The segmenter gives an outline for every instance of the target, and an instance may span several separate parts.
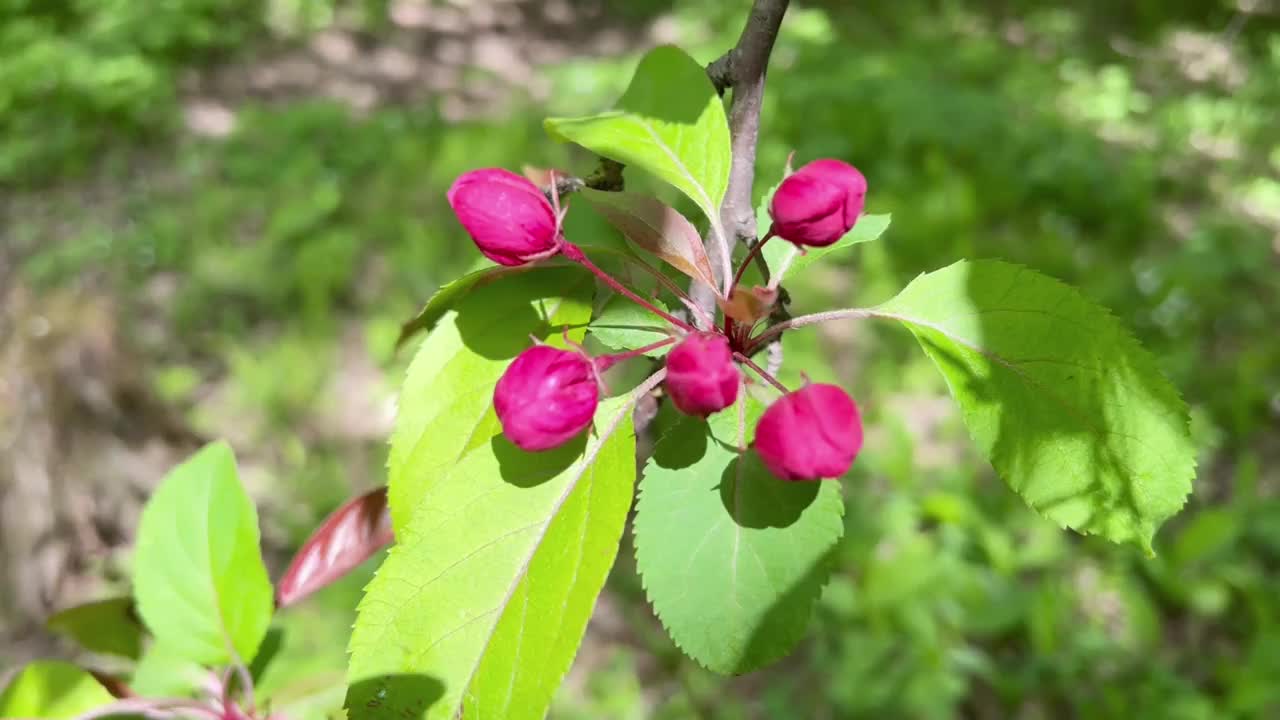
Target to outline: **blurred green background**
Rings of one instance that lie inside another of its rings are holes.
[[[869,178],[868,212],[894,214],[888,233],[792,291],[794,311],[884,301],[915,274],[967,257],[1004,257],[1074,283],[1132,327],[1191,403],[1201,465],[1190,504],[1156,538],[1157,557],[1067,534],[1027,511],[971,449],[940,378],[901,329],[857,323],[788,335],[785,375],[839,379],[862,404],[871,434],[847,486],[846,542],[807,639],[792,657],[765,671],[727,680],[701,670],[670,643],[644,601],[627,542],[552,718],[1280,718],[1280,34],[1280,5],[1270,0],[828,2],[793,4],[773,57],[763,118],[757,195],[777,180],[789,151],[801,162],[826,154],[855,162]],[[712,0],[0,0],[0,502],[6,509],[0,664],[64,649],[38,631],[38,611],[109,593],[128,577],[128,534],[145,489],[200,438],[228,437],[241,457],[275,568],[343,498],[380,483],[395,390],[410,352],[392,352],[398,327],[437,286],[476,263],[477,255],[449,212],[443,192],[456,174],[476,166],[559,166],[587,173],[592,159],[544,138],[542,117],[602,110],[621,92],[640,51],[674,41],[708,62],[734,43],[749,3]],[[282,656],[298,659],[263,682],[329,690],[302,717],[341,697],[342,649],[368,567],[285,618]]]

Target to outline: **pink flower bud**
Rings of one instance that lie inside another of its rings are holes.
[[[810,384],[775,401],[765,412],[757,425],[753,446],[761,459],[774,475],[785,480],[810,480],[839,477],[848,470],[861,447],[863,439],[862,425],[856,405],[846,392],[837,386],[826,384]]]
[[[783,180],[775,192],[770,205],[770,214],[773,220],[772,233],[797,245],[821,247],[830,245],[837,241],[855,225],[863,209],[867,184],[863,175],[849,164],[833,159],[820,159],[807,164]]]
[[[599,387],[592,360],[581,353],[540,345],[528,349],[517,356],[498,381],[494,395],[494,407],[505,437],[518,447],[527,451],[541,451],[559,446],[576,436],[591,423],[599,401]]]
[[[723,336],[707,332],[689,334],[672,348],[666,359],[667,374],[665,388],[676,408],[686,414],[705,417],[730,405],[736,400],[741,380],[741,373],[734,363],[729,341]]]
[[[469,171],[456,179],[446,196],[460,222],[486,257],[501,265],[516,266],[547,258],[559,252],[562,242],[555,211],[541,191],[528,179],[499,167]]]

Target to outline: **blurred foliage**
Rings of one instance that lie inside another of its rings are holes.
[[[788,337],[786,375],[841,379],[865,408],[873,435],[846,486],[848,528],[839,566],[801,651],[771,670],[742,678],[718,679],[682,656],[651,618],[625,547],[605,601],[624,629],[603,639],[596,629],[553,714],[565,718],[1087,717],[1248,718],[1280,715],[1280,436],[1280,283],[1276,246],[1280,223],[1280,26],[1275,15],[1241,13],[1223,0],[1051,3],[1028,0],[844,3],[833,1],[793,7],[771,64],[756,193],[774,183],[790,150],[802,161],[830,154],[856,162],[872,182],[868,211],[894,213],[884,238],[849,251],[846,268],[813,273],[814,283],[790,289],[798,312],[820,300],[865,305],[886,299],[915,274],[967,257],[1004,257],[1076,284],[1135,329],[1193,405],[1202,465],[1191,505],[1156,539],[1157,558],[1063,533],[1025,510],[968,447],[935,373],[904,332],[865,323]],[[459,171],[483,165],[589,168],[589,159],[543,139],[541,117],[599,110],[621,91],[635,58],[579,59],[545,69],[554,91],[542,107],[517,98],[492,115],[447,122],[434,102],[385,108],[363,115],[319,100],[245,107],[227,139],[194,139],[180,130],[180,78],[214,60],[236,62],[260,42],[302,37],[355,12],[373,40],[388,24],[385,3],[283,0],[0,0],[0,186],[15,187],[8,237],[32,283],[61,284],[93,278],[117,288],[154,360],[151,376],[166,397],[203,418],[201,385],[230,383],[236,412],[264,419],[251,441],[277,454],[282,538],[294,543],[345,494],[343,450],[309,435],[305,422],[328,381],[348,325],[395,384],[404,358],[390,354],[396,327],[433,289],[476,262],[447,210],[442,191]],[[668,10],[682,42],[707,62],[735,40],[746,3],[610,3],[636,24]],[[343,602],[307,621],[347,629]],[[376,445],[355,463],[375,474],[381,451]],[[107,198],[79,188],[111,184]]]
[[[134,139],[169,126],[175,101],[176,81],[184,63],[240,46],[254,34],[253,19],[262,14],[257,0],[171,0],[144,4],[131,0],[0,0],[0,183],[50,178],[89,165],[96,152],[114,140]]]

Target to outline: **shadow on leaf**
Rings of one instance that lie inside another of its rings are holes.
[[[427,710],[443,696],[444,685],[435,678],[419,674],[393,674],[374,677],[359,681],[348,688],[345,705],[352,720],[418,720],[426,717]]]
[[[750,528],[785,528],[795,523],[818,495],[819,482],[789,482],[780,480],[771,475],[754,452],[747,451],[729,463],[722,475],[718,486],[724,507],[739,526]]]
[[[565,296],[588,302],[594,287],[594,281],[588,273],[572,267],[546,267],[503,278],[503,282],[483,285],[475,288],[457,306],[456,326],[463,343],[472,352],[492,360],[511,359],[530,346],[530,334],[542,338],[559,333],[565,324],[556,322],[556,316]]]
[[[271,627],[264,636],[256,655],[249,667],[251,677],[256,681],[260,680],[271,662],[279,653],[283,644],[284,630],[279,627]]]
[[[999,474],[1029,505],[1061,526],[1121,542],[1134,542],[1150,555],[1154,530],[1182,506],[1194,472],[1194,450],[1187,438],[1187,409],[1151,358],[1113,316],[1070,287],[1045,276],[1005,262],[984,261],[956,264],[913,282],[895,301],[894,311],[910,315],[914,334],[942,373],[963,410],[968,431]],[[939,292],[952,301],[940,306]]]
[[[710,434],[710,429],[704,420],[681,415],[671,407],[671,403],[667,402],[660,407],[658,415],[653,424],[656,429],[659,440],[668,433],[680,433],[685,436],[686,442],[656,442],[652,458],[655,463],[664,468],[671,469],[683,469],[693,465],[703,458],[707,449],[707,439]]]
[[[587,441],[587,433],[582,433],[564,445],[557,448],[540,452],[527,452],[517,447],[501,435],[494,436],[490,441],[491,448],[498,462],[502,479],[509,484],[523,488],[531,488],[558,476],[583,456]]]
[[[738,665],[731,674],[741,675],[763,667],[794,651],[796,642],[801,642],[815,602],[830,577],[840,543],[833,543],[829,549],[795,582],[772,604],[752,631]],[[780,638],[795,638],[781,642]],[[818,483],[804,483],[814,486]],[[798,608],[805,609],[797,613]]]

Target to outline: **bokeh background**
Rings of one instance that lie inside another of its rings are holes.
[[[796,309],[881,302],[916,274],[967,257],[997,257],[1029,265],[1077,285],[1132,326],[1190,402],[1201,464],[1190,505],[1156,537],[1157,557],[1064,533],[1024,508],[970,447],[940,378],[903,330],[860,322],[789,334],[786,372],[842,381],[863,405],[872,434],[847,484],[847,539],[806,641],[785,662],[742,678],[717,678],[680,655],[650,613],[625,544],[576,663],[553,708],[552,718],[1280,718],[1280,4],[1273,0],[920,0],[793,3],[773,57],[763,120],[757,195],[778,178],[788,154],[848,158],[870,178],[869,211],[894,213],[888,233],[792,291]],[[137,508],[167,468],[210,437],[230,440],[262,515],[269,562],[278,570],[311,528],[346,497],[380,484],[396,389],[410,352],[392,352],[398,326],[442,283],[475,264],[477,256],[447,209],[443,191],[458,173],[480,165],[592,168],[592,159],[544,138],[541,117],[602,110],[621,92],[640,51],[674,41],[709,62],[735,41],[748,0],[0,0],[0,669],[36,656],[70,653],[40,627],[49,610],[126,590]],[[343,647],[369,566],[285,617],[281,667],[262,681],[313,693],[313,717],[342,694]]]

